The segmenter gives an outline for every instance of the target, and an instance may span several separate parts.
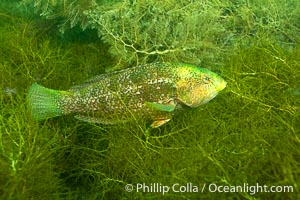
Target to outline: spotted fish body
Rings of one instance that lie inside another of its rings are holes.
[[[57,116],[75,113],[76,118],[89,122],[95,123],[112,124],[120,122],[128,121],[129,119],[142,117],[143,118],[153,120],[152,127],[158,127],[164,124],[170,120],[175,111],[180,109],[181,105],[192,107],[196,107],[209,101],[217,95],[219,91],[223,90],[226,86],[226,82],[218,75],[206,69],[184,64],[162,63],[154,63],[97,76],[81,85],[75,86],[66,91],[61,91],[49,89],[34,83],[29,90],[28,101],[31,108],[33,119],[41,120]]]

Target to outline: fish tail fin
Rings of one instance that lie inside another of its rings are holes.
[[[29,106],[31,110],[32,117],[36,120],[42,120],[58,116],[65,114],[59,102],[60,99],[66,97],[66,95],[69,95],[69,92],[62,91],[46,88],[36,83],[33,83],[29,90],[28,96],[27,97],[27,101]]]

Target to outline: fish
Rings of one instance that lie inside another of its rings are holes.
[[[151,128],[157,128],[165,124],[171,120],[175,113],[182,110],[183,107],[195,108],[208,102],[213,99],[216,95],[226,87],[226,81],[217,74],[205,68],[201,68],[190,64],[163,62],[165,63],[151,63],[99,75],[79,85],[75,85],[68,90],[56,90],[47,88],[36,83],[33,83],[29,90],[27,97],[28,105],[31,111],[32,118],[38,121],[64,115],[73,114],[78,119],[89,123],[110,124],[124,123],[134,119],[142,118],[151,121]]]

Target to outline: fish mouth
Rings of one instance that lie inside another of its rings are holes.
[[[226,87],[227,83],[224,79],[223,79],[216,89],[217,92],[221,91]]]
[[[220,91],[221,91],[226,87],[227,83],[224,79],[223,79],[218,86],[219,87],[216,87],[215,91],[211,93],[210,97],[208,98],[204,101],[205,103],[208,102],[217,96]]]

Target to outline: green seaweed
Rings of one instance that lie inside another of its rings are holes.
[[[39,122],[33,120],[25,101],[30,85],[34,82],[56,89],[65,90],[117,65],[119,54],[106,50],[115,48],[113,40],[90,37],[96,33],[92,30],[68,29],[63,36],[57,30],[56,23],[33,16],[16,1],[1,1],[0,6],[0,149],[0,199],[168,199],[299,199],[300,171],[299,165],[300,155],[300,124],[300,97],[289,91],[297,91],[300,78],[300,63],[299,26],[295,23],[299,18],[285,18],[281,16],[295,16],[299,11],[297,1],[288,1],[296,8],[285,14],[290,6],[273,1],[263,2],[266,9],[260,9],[245,1],[239,1],[222,5],[217,0],[207,5],[207,9],[223,8],[224,15],[232,20],[233,34],[238,33],[240,37],[221,38],[225,46],[211,46],[214,51],[202,52],[214,59],[202,60],[201,68],[216,61],[217,69],[228,83],[226,89],[206,105],[175,115],[171,122],[157,129],[149,129],[150,123],[139,118],[126,124],[112,125],[96,125],[77,121],[70,115]],[[245,192],[209,192],[207,187],[203,193],[181,192],[182,193],[169,192],[164,194],[157,192],[125,192],[125,184],[158,183],[169,186],[176,183],[183,185],[190,183],[200,187],[211,184],[232,186],[245,184],[252,185],[288,185],[293,186],[294,191],[277,193],[259,192],[253,195]],[[129,49],[121,47],[120,54],[126,66],[133,61],[123,53]],[[195,62],[188,57],[183,58],[172,53],[168,59]],[[161,6],[157,3],[151,12],[158,13]],[[200,56],[203,49],[187,55]],[[110,6],[125,5],[113,2]],[[207,24],[213,30],[216,26],[212,24]]]
[[[251,45],[248,39],[267,37],[274,42],[278,43],[288,49],[298,41],[298,28],[300,2],[296,0],[285,2],[273,0],[267,1],[234,1],[230,0],[220,1],[186,1],[178,1],[174,0],[164,1],[149,0],[143,1],[117,0],[113,1],[99,0],[67,0],[63,1],[41,0],[23,0],[22,2],[41,16],[58,22],[58,27],[62,33],[77,26],[83,30],[90,29],[96,30],[100,38],[109,45],[110,52],[119,62],[118,68],[134,64],[138,65],[145,62],[162,61],[176,61],[193,64],[206,63],[217,63],[221,65],[224,52],[234,51],[241,45]]]

